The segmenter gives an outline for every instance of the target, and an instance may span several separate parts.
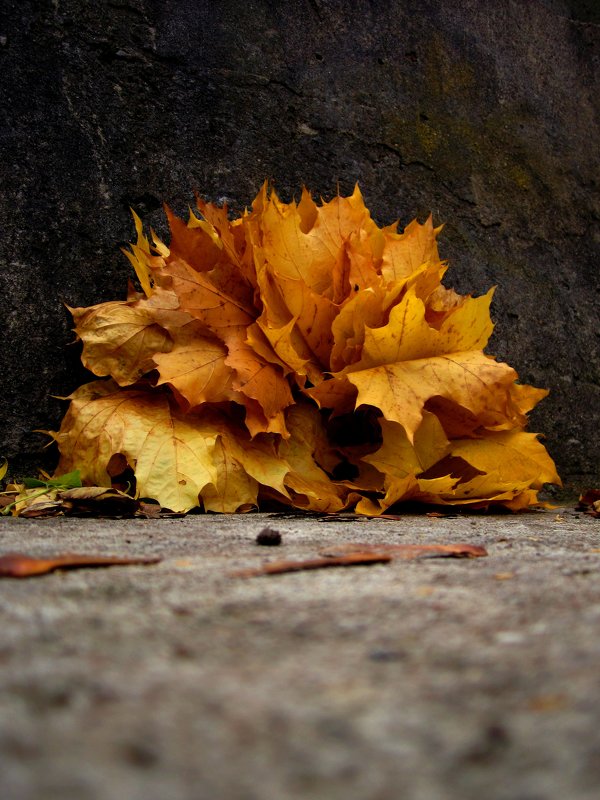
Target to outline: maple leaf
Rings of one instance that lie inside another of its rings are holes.
[[[110,458],[120,452],[134,470],[140,496],[155,498],[161,505],[176,511],[187,510],[197,505],[200,491],[217,477],[211,456],[218,434],[199,429],[182,414],[165,394],[133,389],[121,391],[109,380],[84,385],[70,396],[71,404],[56,439],[61,453],[58,472],[79,469],[83,481],[92,485],[111,486],[111,480],[107,469]]]
[[[172,333],[172,346],[168,351],[154,354],[152,364],[156,366],[159,376],[156,385],[168,384],[185,410],[210,402],[218,402],[235,398],[232,382],[234,373],[226,363],[227,350],[223,343],[196,321],[191,321]]]
[[[515,380],[516,374],[508,365],[498,363],[488,356],[474,351],[382,365],[365,370],[348,373],[347,378],[358,390],[357,405],[367,404],[380,408],[385,418],[402,424],[411,440],[422,419],[425,405],[432,397],[443,397],[452,400],[475,415],[484,427],[493,428],[502,424],[508,419],[510,412],[508,405],[508,387]]]
[[[304,188],[299,201],[283,202],[265,182],[250,209],[233,219],[226,206],[218,207],[199,198],[186,223],[166,209],[172,236],[168,247],[134,215],[137,239],[127,254],[143,292],[130,289],[127,299],[72,310],[85,364],[95,375],[110,378],[77,390],[56,439],[62,455],[57,472],[79,469],[85,484],[110,486],[109,461],[118,454],[134,473],[137,492],[179,512],[201,504],[206,510],[230,512],[273,501],[316,511],[332,512],[354,507],[359,513],[380,514],[401,500],[480,507],[496,504],[515,510],[537,503],[537,491],[547,482],[559,482],[554,465],[535,434],[526,433],[527,414],[548,392],[518,383],[517,371],[484,352],[493,329],[489,311],[493,290],[480,297],[463,296],[441,284],[448,266],[440,260],[437,241],[441,228],[414,220],[400,233],[396,224],[381,228],[373,221],[357,186],[352,195],[317,204]]]
[[[288,464],[275,453],[271,442],[255,440],[251,441],[241,432],[236,432],[224,425],[216,425],[219,432],[216,452],[212,455],[217,471],[216,479],[202,491],[202,499],[205,510],[227,512],[231,512],[251,506],[257,507],[258,492],[262,486],[269,487],[285,498],[289,496],[283,481],[289,470]]]
[[[526,509],[534,498],[534,490],[542,488],[543,483],[560,483],[554,464],[536,435],[519,431],[489,433],[484,438],[448,440],[436,415],[426,412],[411,444],[403,427],[396,423],[382,420],[383,444],[377,451],[364,457],[365,461],[377,468],[383,475],[385,495],[377,501],[363,501],[360,507],[364,513],[380,514],[399,501],[408,499],[443,505],[462,505],[479,508],[499,503],[512,510]]]
[[[172,341],[167,331],[156,324],[150,312],[136,303],[118,302],[104,303],[88,308],[74,308],[70,309],[76,324],[75,333],[83,341],[82,360],[84,365],[97,376],[112,376],[119,385],[126,386],[134,383],[153,367],[153,356],[157,353],[168,352],[172,346]]]
[[[414,219],[400,235],[393,227],[385,230],[385,243],[382,258],[381,273],[384,279],[390,282],[400,281],[412,275],[425,263],[440,263],[436,239],[442,227],[434,228],[431,215],[422,226]]]
[[[289,470],[285,480],[286,487],[293,493],[294,506],[315,511],[335,512],[345,507],[348,491],[341,484],[333,481],[323,467],[327,464],[339,462],[341,457],[336,457],[327,441],[321,418],[317,410],[305,403],[299,403],[291,407],[287,415],[287,421],[291,434],[290,439],[280,445],[280,452],[288,465]]]
[[[204,499],[206,510],[235,511],[241,504],[256,503],[259,481],[284,495],[288,495],[282,480],[290,468],[276,456],[271,442],[252,441],[247,433],[213,412],[202,415],[184,414],[167,394],[139,389],[122,390],[110,381],[97,381],[79,388],[70,398],[71,404],[60,431],[55,436],[62,454],[57,472],[79,469],[82,480],[90,485],[111,486],[108,463],[115,453],[120,453],[134,471],[139,495],[156,499],[162,506],[177,512],[187,511],[199,504],[199,498]],[[252,492],[247,479],[234,475],[234,471],[242,471],[252,479]],[[240,485],[246,487],[240,495]]]

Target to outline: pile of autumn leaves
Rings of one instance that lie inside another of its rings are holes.
[[[128,253],[143,292],[130,288],[128,299],[72,310],[85,366],[101,379],[77,389],[56,439],[62,454],[57,474],[79,469],[84,483],[105,486],[128,469],[134,473],[137,493],[179,513],[201,505],[206,511],[235,512],[276,503],[331,513],[345,508],[376,516],[400,501],[413,500],[431,504],[458,504],[478,508],[496,504],[515,510],[535,504],[542,483],[559,481],[552,461],[534,433],[525,433],[526,414],[547,392],[517,383],[516,371],[482,352],[493,329],[489,314],[492,291],[481,297],[461,296],[440,284],[447,266],[439,259],[433,222],[413,222],[400,234],[394,225],[381,229],[373,222],[359,191],[317,206],[305,190],[299,202],[285,204],[265,184],[248,212],[231,221],[227,210],[199,200],[187,224],[167,211],[172,235],[168,248],[153,232],[148,240],[136,216],[137,241]]]

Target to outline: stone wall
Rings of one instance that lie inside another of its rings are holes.
[[[551,388],[551,395],[533,415],[532,428],[547,433],[547,444],[566,479],[584,483],[600,480],[600,338],[598,320],[600,201],[598,187],[600,8],[594,0],[419,0],[359,0],[349,3],[338,0],[221,0],[56,0],[14,1],[0,20],[0,74],[2,78],[0,275],[3,330],[0,448],[18,471],[53,462],[51,452],[41,453],[45,437],[31,431],[57,427],[65,406],[51,396],[65,394],[85,380],[64,303],[77,307],[123,296],[130,269],[119,249],[133,234],[129,205],[157,229],[164,231],[162,201],[183,213],[196,190],[212,200],[226,199],[235,209],[246,206],[267,177],[287,200],[304,184],[325,197],[350,190],[357,180],[376,219],[381,223],[427,216],[446,223],[440,251],[452,263],[445,284],[478,293],[497,283],[494,315],[498,325],[489,350],[516,367],[525,381]]]

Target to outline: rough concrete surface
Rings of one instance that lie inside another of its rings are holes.
[[[302,798],[396,800],[596,800],[600,783],[600,637],[600,522],[565,509],[513,516],[403,517],[399,520],[278,516],[197,516],[163,521],[3,520],[0,526],[1,551],[19,550],[39,554],[62,551],[163,556],[159,565],[61,572],[31,580],[0,580],[0,796],[5,800],[273,800]],[[273,559],[312,556],[321,548],[343,541],[394,542],[464,542],[485,545],[489,557],[465,560],[435,559],[246,579],[230,577],[229,572]],[[281,531],[284,543],[278,548],[257,547],[254,537],[266,524]]]
[[[463,292],[481,293],[498,284],[493,313],[498,324],[489,350],[516,367],[524,381],[552,389],[532,421],[532,430],[544,432],[560,473],[577,485],[598,480],[600,440],[589,434],[600,425],[600,340],[598,330],[600,223],[597,144],[600,138],[600,7],[597,0],[355,0],[295,0],[279,4],[270,0],[105,0],[3,0],[0,21],[0,185],[0,312],[5,340],[1,360],[0,451],[22,475],[53,460],[38,429],[56,429],[65,408],[52,395],[65,395],[89,377],[80,368],[65,304],[81,306],[124,297],[131,270],[119,248],[134,236],[129,206],[164,236],[163,201],[184,215],[195,191],[238,210],[249,204],[265,178],[272,179],[286,201],[305,183],[318,197],[349,192],[357,180],[379,225],[433,214],[436,223],[446,223],[440,247],[451,266],[445,282]]]

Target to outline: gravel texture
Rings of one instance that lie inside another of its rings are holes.
[[[0,580],[0,796],[5,800],[291,800],[380,800],[596,800],[600,783],[600,637],[600,522],[584,515],[561,509],[515,516],[402,517],[398,520],[259,515],[199,516],[159,521],[3,520],[0,525],[0,552],[21,551],[37,555],[61,552],[162,556],[161,564],[58,572],[41,578]],[[488,558],[433,559],[244,579],[230,577],[232,571],[275,559],[311,557],[335,542],[468,543],[486,546]],[[265,526],[282,533],[280,547],[258,547],[256,537]]]

